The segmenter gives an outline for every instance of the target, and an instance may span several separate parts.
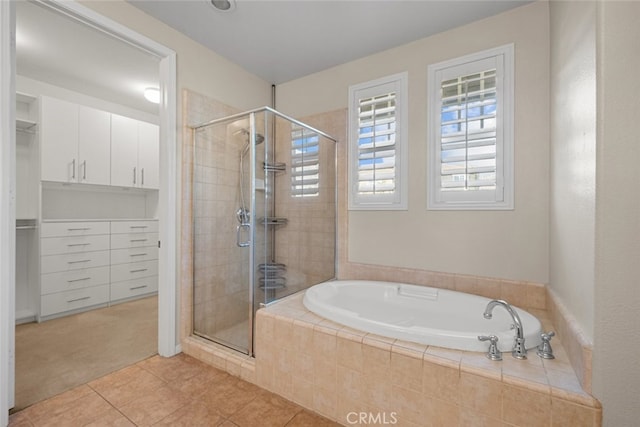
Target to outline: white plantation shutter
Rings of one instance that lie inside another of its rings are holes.
[[[441,163],[440,178],[441,191],[480,190],[496,190],[496,127],[497,117],[496,94],[496,70],[492,69],[469,75],[463,76],[442,82],[441,87],[442,104],[441,109],[440,142]]]
[[[390,193],[395,192],[396,158],[395,136],[396,122],[396,107],[395,100],[397,95],[393,92],[383,95],[359,100],[358,141],[358,195],[372,195]]]
[[[316,133],[296,125],[292,125],[291,138],[292,143],[291,152],[291,193],[293,197],[313,197],[319,195],[320,170],[319,155],[319,135]]]
[[[405,118],[406,102],[406,73],[401,74],[351,87],[350,92],[350,190],[349,209],[406,209],[406,150],[403,136],[406,132]]]
[[[429,168],[428,201],[430,209],[513,209],[512,157],[513,147],[512,121],[513,67],[513,46],[509,45],[443,63],[429,66]]]

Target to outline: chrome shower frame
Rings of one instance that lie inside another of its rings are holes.
[[[194,164],[192,171],[191,181],[193,184],[193,176],[197,152],[196,147],[196,137],[197,131],[222,123],[240,119],[249,119],[250,175],[251,188],[249,228],[250,228],[248,245],[250,249],[249,254],[249,265],[255,265],[256,219],[256,193],[255,189],[256,175],[256,114],[269,113],[273,115],[273,119],[279,117],[291,123],[315,133],[337,144],[338,140],[327,134],[287,115],[279,112],[271,107],[263,107],[189,126],[192,132],[192,144]],[[248,355],[254,357],[254,321],[256,306],[255,302],[256,278],[253,269],[249,276],[249,316]],[[337,244],[338,210],[338,192],[335,190],[335,217],[333,233],[335,237],[334,244],[334,280],[337,273],[338,259]],[[192,210],[192,253],[196,255],[196,225],[195,210]],[[334,181],[337,189],[337,155],[334,155]],[[247,354],[243,349],[224,343],[219,343],[237,351]],[[268,303],[260,302],[258,307],[264,307],[279,300],[277,299]],[[196,320],[192,318],[192,326]],[[275,151],[275,141],[272,146]],[[192,268],[196,269],[194,261]],[[195,270],[192,276],[195,280]],[[192,317],[196,315],[194,310]],[[209,337],[215,343],[215,339]]]

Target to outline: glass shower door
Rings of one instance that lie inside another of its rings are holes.
[[[252,248],[250,244],[253,227],[251,171],[255,147],[250,147],[251,134],[249,117],[238,117],[194,130],[193,189],[193,271],[194,277],[193,300],[193,333],[246,354],[251,354],[252,288],[250,261]]]

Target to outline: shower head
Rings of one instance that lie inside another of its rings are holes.
[[[246,144],[248,144],[250,136],[250,132],[248,129],[242,128],[237,131],[233,133],[233,135],[237,135],[241,134],[245,136],[246,136]],[[264,142],[265,138],[262,134],[256,132],[255,137],[255,144],[258,145]]]

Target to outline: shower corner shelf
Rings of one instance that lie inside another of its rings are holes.
[[[279,162],[273,163],[268,163],[264,162],[263,164],[263,168],[265,172],[285,172],[286,170],[286,163],[277,163]]]
[[[289,222],[287,218],[275,217],[265,217],[260,219],[260,224],[265,225],[285,225]]]

